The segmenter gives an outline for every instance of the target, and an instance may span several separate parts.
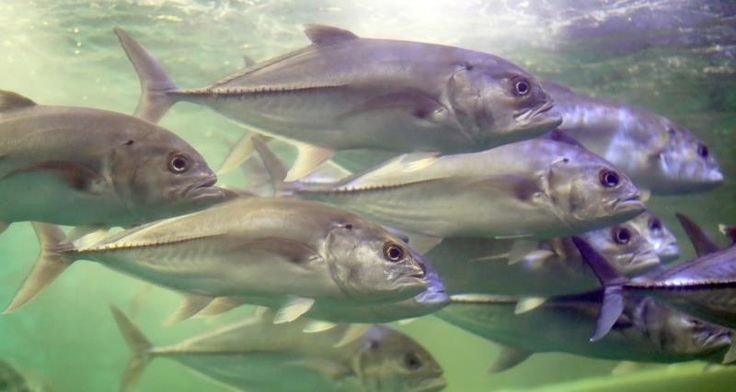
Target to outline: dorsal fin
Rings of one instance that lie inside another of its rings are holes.
[[[350,31],[330,26],[311,24],[305,26],[305,35],[316,45],[323,45],[332,44],[337,42],[358,39],[359,37]]]
[[[0,112],[32,106],[36,106],[36,103],[30,99],[26,97],[16,93],[8,91],[0,90]]]

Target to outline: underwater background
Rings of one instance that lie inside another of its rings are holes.
[[[726,184],[711,192],[682,196],[655,196],[648,204],[679,237],[685,261],[694,255],[673,215],[685,211],[705,228],[714,231],[716,223],[736,223],[736,1],[674,0],[415,1],[374,0],[202,1],[54,1],[0,0],[0,89],[14,91],[43,104],[83,106],[133,113],[139,96],[139,82],[111,29],[116,26],[125,28],[155,54],[180,87],[202,87],[242,67],[245,56],[261,61],[308,44],[301,25],[308,23],[326,24],[348,29],[363,37],[401,39],[452,45],[496,54],[524,67],[538,77],[558,82],[581,92],[645,107],[693,130],[711,149],[725,174]],[[0,358],[53,384],[58,391],[117,391],[129,352],[107,308],[112,303],[135,313],[135,320],[155,343],[171,343],[247,315],[253,308],[244,307],[214,318],[189,320],[173,327],[162,327],[163,320],[179,306],[179,296],[159,287],[139,296],[146,284],[93,263],[77,263],[34,302],[18,312],[0,317]],[[632,375],[610,375],[617,362],[554,354],[537,354],[516,368],[497,375],[486,372],[500,347],[429,316],[406,325],[396,325],[426,347],[444,368],[449,391],[527,390],[542,386],[544,391],[626,390],[722,390],[736,381],[735,370],[703,375],[702,365],[646,366]],[[196,147],[214,168],[219,166],[233,144],[244,134],[245,129],[208,109],[185,103],[175,106],[161,123]],[[17,223],[0,236],[0,308],[10,300],[37,257],[38,245],[29,223]],[[224,391],[228,389],[196,375],[172,361],[159,360],[147,368],[136,391]],[[221,177],[221,183],[239,187],[248,183],[240,172]],[[557,387],[553,384],[596,377],[604,379]]]

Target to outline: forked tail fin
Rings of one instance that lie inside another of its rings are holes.
[[[618,319],[622,313],[624,308],[623,287],[627,280],[614,269],[603,256],[602,256],[584,240],[578,237],[573,237],[573,241],[577,247],[584,259],[591,268],[603,286],[604,290],[603,300],[598,317],[595,331],[590,340],[595,341],[599,340],[606,336]]]
[[[135,116],[154,123],[158,122],[168,110],[176,102],[168,93],[178,90],[176,86],[166,73],[158,61],[141,45],[135,40],[124,30],[116,27],[113,30],[117,36],[126,54],[133,65],[141,83],[141,94]]]
[[[111,305],[110,309],[117,323],[119,328],[129,347],[132,353],[122,380],[120,392],[131,392],[141,375],[143,371],[152,358],[150,350],[154,347],[146,337],[119,308]]]
[[[70,257],[63,253],[73,247],[70,243],[67,248],[67,246],[62,245],[66,238],[64,232],[56,225],[33,222],[33,227],[39,240],[40,246],[40,253],[33,269],[26,278],[10,304],[6,308],[3,313],[9,313],[18,309],[35,298],[38,294],[55,280],[66,268],[72,264],[74,260]]]

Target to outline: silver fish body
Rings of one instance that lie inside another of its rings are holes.
[[[562,238],[540,241],[530,241],[506,239],[468,238],[447,238],[425,255],[435,264],[449,294],[481,293],[522,296],[553,296],[579,293],[597,289],[600,284],[569,238]],[[584,233],[579,236],[588,240],[595,249],[606,256],[621,274],[631,275],[658,266],[661,257],[658,251],[663,249],[665,255],[670,255],[672,249],[660,247],[660,238],[663,231],[669,233],[668,229],[659,223],[652,231],[647,223],[657,218],[648,210],[633,219],[617,225]]]
[[[565,87],[546,81],[544,87],[554,98],[556,107],[563,115],[563,122],[559,129],[577,140],[590,150],[611,162],[623,171],[642,189],[650,190],[656,194],[677,194],[702,191],[716,187],[723,182],[723,175],[713,155],[706,145],[689,130],[661,116],[642,109],[576,93]]]
[[[440,156],[419,153],[401,156],[377,168],[332,184],[318,184],[300,183],[292,186],[291,192],[299,197],[323,202],[351,210],[401,231],[433,237],[522,237],[547,238],[563,236],[604,227],[630,219],[645,210],[638,190],[627,177],[607,162],[577,146],[549,140],[534,139],[505,145],[481,152]]]
[[[78,259],[92,260],[135,277],[166,287],[212,300],[218,297],[272,297],[285,299],[291,297],[357,304],[388,303],[410,298],[427,289],[422,257],[382,228],[355,215],[321,204],[296,200],[272,198],[243,198],[220,204],[204,211],[159,221],[121,232],[98,242],[77,247],[59,240],[64,235],[51,228],[36,224],[41,239],[56,238],[43,246],[51,251],[42,254],[36,267],[11,305],[10,310],[26,302],[51,281],[43,270],[54,269],[51,279],[60,273],[56,266],[69,264]]]
[[[535,309],[521,314],[515,314],[517,299],[513,297],[474,295],[464,295],[453,297],[452,304],[436,314],[440,318],[477,335],[528,354],[543,352],[562,352],[600,359],[670,363],[700,359],[717,362],[730,343],[730,333],[727,329],[700,321],[650,299],[627,299],[624,313],[619,317],[610,334],[600,341],[591,344],[589,337],[599,311],[601,294],[599,292],[583,295],[552,298]]]
[[[200,154],[175,134],[148,122],[126,115],[97,109],[38,105],[26,98],[13,93],[0,91],[0,201],[0,221],[7,223],[18,221],[37,221],[64,225],[115,226],[128,226],[194,211],[225,200],[227,193],[214,185],[217,178]]]
[[[709,321],[732,328],[736,328],[736,245],[722,250],[676,266],[659,274],[636,280],[624,285],[624,289],[653,296],[684,311]]]
[[[457,152],[478,150],[535,136],[558,125],[561,119],[538,81],[523,69],[497,56],[448,46],[393,40],[365,39],[345,30],[324,26],[307,26],[306,33],[312,45],[255,65],[204,88],[180,91],[146,50],[119,28],[116,33],[140,77],[144,92],[138,109],[140,116],[156,122],[171,105],[178,101],[187,101],[207,106],[234,120],[256,128],[270,135],[336,150],[363,148],[408,152],[415,151]]]
[[[429,392],[442,390],[446,384],[440,366],[425,349],[409,337],[387,327],[374,325],[349,336],[352,327],[343,324],[329,330],[315,333],[303,333],[304,321],[273,325],[269,317],[251,319],[165,347],[154,347],[137,328],[118,310],[114,309],[114,314],[122,332],[134,353],[123,381],[123,391],[130,391],[148,361],[156,357],[169,358],[200,374],[238,390],[247,391],[290,391],[332,391],[336,392],[359,391],[373,392],[394,391]]]

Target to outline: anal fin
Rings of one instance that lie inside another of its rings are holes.
[[[307,144],[300,143],[296,145],[298,150],[298,155],[296,160],[291,168],[288,172],[284,181],[289,182],[298,180],[306,176],[316,170],[320,165],[334,156],[335,152],[334,150],[329,149]]]
[[[530,357],[532,353],[518,349],[509,347],[504,347],[488,371],[490,373],[498,373],[512,368],[523,362]]]
[[[173,325],[179,322],[190,318],[206,307],[206,306],[212,302],[213,297],[187,294],[184,298],[180,308],[165,321],[164,325],[169,326]]]
[[[280,309],[276,313],[273,320],[273,324],[279,324],[291,322],[299,318],[311,309],[315,301],[314,299],[297,297],[292,299]]]

